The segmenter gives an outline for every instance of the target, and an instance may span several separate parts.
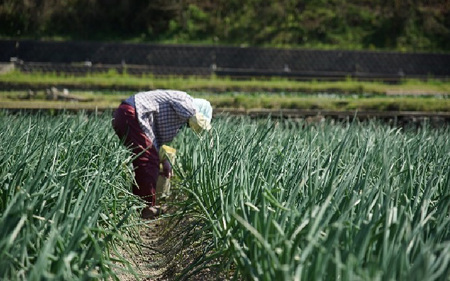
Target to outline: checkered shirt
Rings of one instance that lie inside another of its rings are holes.
[[[181,91],[169,90],[153,90],[155,91],[142,92],[135,94],[135,107],[139,123],[144,132],[150,139],[157,150],[158,150],[160,145],[170,142],[177,134],[182,125],[186,124],[189,118],[194,115],[196,111],[193,102],[193,98],[186,93]]]

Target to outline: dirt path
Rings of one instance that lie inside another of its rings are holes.
[[[140,231],[142,242],[142,253],[135,252],[133,255],[128,253],[124,254],[132,264],[135,270],[139,275],[139,279],[130,274],[123,274],[119,275],[120,281],[130,281],[134,280],[151,281],[166,281],[177,280],[183,271],[198,255],[200,248],[203,249],[201,242],[196,245],[190,245],[186,246],[182,243],[186,241],[183,236],[183,231],[190,222],[186,220],[177,223],[169,218],[162,217],[156,220],[151,220],[147,221]],[[221,280],[230,280],[225,275],[210,268],[205,268],[194,275],[189,277],[182,276],[180,280],[194,280],[198,281]]]
[[[163,277],[167,267],[165,261],[166,259],[164,253],[159,250],[161,242],[161,231],[163,220],[155,220],[153,221],[149,221],[140,228],[140,234],[142,241],[141,251],[139,252],[135,247],[133,252],[121,251],[121,253],[131,264],[131,265],[139,276],[137,277],[129,273],[120,273],[118,276],[121,281],[148,280],[170,280],[170,279]]]

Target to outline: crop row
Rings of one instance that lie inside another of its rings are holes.
[[[189,195],[183,206],[185,212],[197,222],[186,235],[186,243],[202,242],[202,250],[195,261],[185,272],[186,277],[206,267],[214,267],[244,280],[447,280],[450,273],[450,133],[448,128],[432,129],[427,126],[412,130],[389,127],[375,122],[340,124],[325,122],[313,126],[287,121],[232,119],[215,120],[213,134],[204,136],[202,141],[192,141],[193,135],[187,134],[177,140],[180,154],[177,171],[181,181],[180,187]]]
[[[131,180],[129,166],[129,156],[113,134],[109,124],[110,120],[109,116],[63,115],[55,117],[47,115],[15,115],[3,114],[0,119],[0,280],[71,280],[116,278],[119,270],[133,272],[133,267],[124,257],[123,253],[132,250],[133,241],[140,241],[130,239],[137,234],[136,208],[142,204],[128,190]]]

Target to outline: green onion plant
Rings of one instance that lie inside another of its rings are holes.
[[[115,136],[111,127],[111,115],[64,114],[56,116],[49,114],[32,114],[20,113],[14,114],[3,112],[0,118],[0,280],[72,280],[101,279],[118,280],[118,275],[122,272],[137,276],[132,262],[124,258],[124,252],[139,248],[131,245],[139,245],[137,230],[138,223],[136,209],[143,204],[130,193],[129,187],[132,179],[129,165],[130,155]]]
[[[246,118],[223,117],[214,120],[212,133],[204,135],[200,141],[188,131],[173,144],[179,149],[176,171],[181,180],[180,189],[187,194],[187,199],[180,204],[180,210],[195,222],[195,226],[185,232],[185,244],[202,242],[196,258],[178,278],[184,280],[192,274],[207,267],[226,272],[235,280],[448,280],[450,273],[450,132],[448,127],[432,128],[425,123],[419,128],[399,128],[374,121],[334,123],[330,121],[313,124],[291,120],[253,120]]]

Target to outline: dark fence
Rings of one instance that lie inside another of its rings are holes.
[[[151,73],[155,75],[212,75],[236,77],[279,76],[300,79],[341,79],[347,77],[363,79],[397,80],[401,78],[450,78],[450,54],[384,52],[372,51],[309,50],[244,47],[174,45],[84,42],[56,42],[0,40],[0,61],[7,62],[14,61],[17,67],[25,71],[39,70],[44,71],[78,73],[109,71],[112,67],[120,72],[125,70],[131,74]]]

